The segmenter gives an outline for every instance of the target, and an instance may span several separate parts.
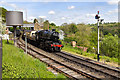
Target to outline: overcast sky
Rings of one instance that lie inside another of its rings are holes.
[[[27,13],[27,21],[32,21],[33,23],[33,19],[38,18],[40,17],[46,19],[44,20],[49,20],[49,22],[52,22],[56,24],[56,25],[60,25],[64,23],[72,23],[72,22],[77,24],[80,23],[86,23],[84,24],[92,23],[96,23],[95,16],[95,15],[99,9],[101,18],[104,18],[105,22],[118,22],[118,0],[97,0],[97,2],[94,1],[96,0],[84,0],[84,2],[83,2],[80,0],[32,0],[32,2],[29,2],[29,0],[20,0],[19,2],[16,0],[8,1],[10,0],[3,0],[5,1],[0,1],[0,5],[8,10],[13,11],[22,11],[24,15],[24,20],[26,20],[26,11]]]

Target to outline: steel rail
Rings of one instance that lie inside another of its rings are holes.
[[[90,69],[91,72],[91,70],[95,72],[97,73],[95,73],[96,75],[99,71],[100,73],[99,74],[103,75],[104,73],[105,78],[108,78],[109,76],[109,79],[116,79],[114,80],[119,79],[120,79],[120,71],[118,69],[105,66],[106,65],[103,65],[100,63],[96,61],[91,60],[87,58],[80,57],[73,55],[69,53],[64,52],[60,52],[58,53],[54,53],[55,55],[60,56],[60,57],[65,59],[67,61],[75,64],[76,65],[83,66],[87,69]]]

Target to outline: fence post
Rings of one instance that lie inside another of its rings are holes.
[[[2,36],[0,39],[0,80],[2,80]]]

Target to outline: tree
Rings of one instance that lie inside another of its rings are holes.
[[[97,44],[98,40],[97,42],[98,39],[97,32],[94,31],[90,33],[90,42],[91,46],[95,47],[96,48],[97,48]]]
[[[31,24],[33,22],[23,21],[24,24]]]
[[[89,27],[86,25],[85,25],[81,24],[83,25],[78,25],[77,27],[78,31],[75,33],[75,37],[74,37],[77,42],[77,45],[85,46],[89,47],[87,46],[90,46],[90,40],[89,42],[90,38],[90,34],[91,30],[90,27]]]
[[[49,24],[49,28],[50,30],[54,29],[58,29],[58,25],[57,27],[55,23],[51,23]]]
[[[57,26],[53,23],[50,23],[51,26]]]
[[[2,25],[1,21],[0,24],[1,25],[0,28],[0,34],[3,33],[1,34],[5,34],[6,26],[4,25]],[[1,33],[1,31],[2,31],[2,32]]]
[[[65,23],[63,23],[60,28],[62,30],[66,33],[64,34],[67,35],[69,34],[69,24]]]
[[[6,14],[7,10],[5,8],[1,7],[0,7],[0,16],[3,16],[2,17],[2,22],[6,22]],[[3,15],[1,15],[1,14],[2,14]]]
[[[35,23],[39,21],[36,19],[34,19],[33,23],[35,24]]]
[[[106,35],[104,39],[103,38],[102,46],[100,46],[101,50],[101,53],[107,56],[112,57],[116,57],[117,59],[118,55],[118,36],[116,36],[118,35],[114,36],[109,33],[110,34]]]
[[[49,28],[49,21],[47,20],[43,23],[44,25],[43,29],[45,29],[45,30]]]
[[[120,39],[120,27],[118,30],[118,36]]]
[[[60,26],[67,26],[69,24],[66,23],[64,23]]]
[[[69,28],[69,32],[72,33],[76,34],[75,33],[77,32],[77,29],[76,24],[72,23],[73,24],[70,24]]]
[[[64,34],[70,35],[71,34],[75,34],[77,31],[78,30],[76,24],[73,23],[69,24],[66,23],[62,24],[62,25],[61,29],[66,33]]]

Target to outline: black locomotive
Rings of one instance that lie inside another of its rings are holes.
[[[25,32],[24,35],[26,32],[26,35],[28,39],[29,40],[33,43],[37,45],[39,48],[54,52],[56,52],[57,50],[57,52],[61,51],[61,50],[63,46],[61,43],[61,41],[59,39],[59,33],[55,31],[55,29],[51,30],[41,30],[37,31]]]
[[[57,32],[53,29],[52,31],[48,30],[42,30],[38,31],[34,34],[36,34],[36,40],[39,45],[39,47],[47,50],[54,51],[60,51],[63,46],[60,41],[59,38],[59,33]]]

